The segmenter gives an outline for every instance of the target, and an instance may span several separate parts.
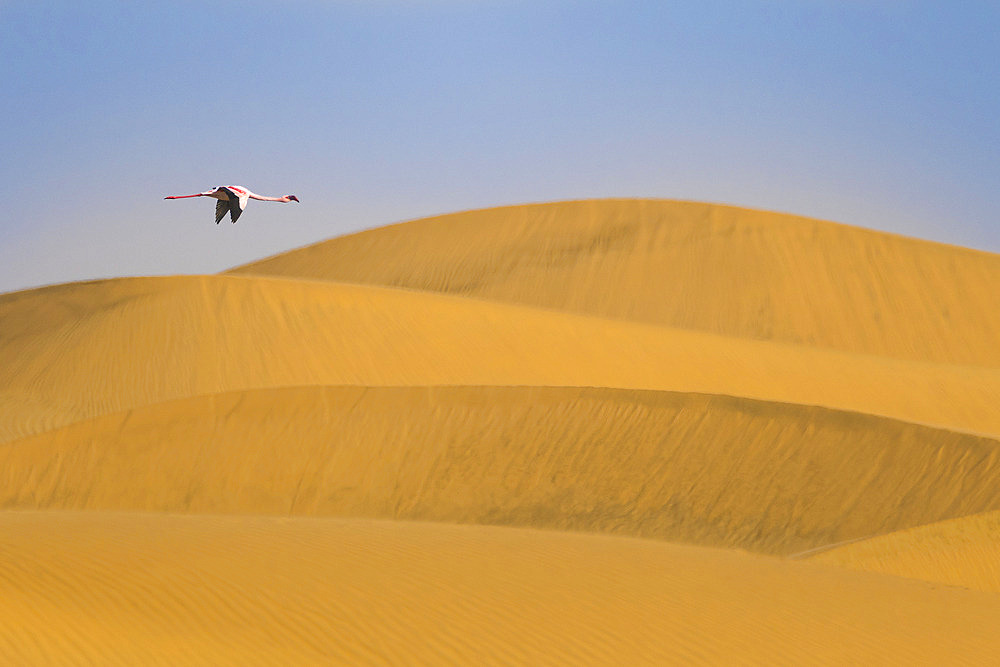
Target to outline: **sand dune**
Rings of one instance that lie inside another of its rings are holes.
[[[778,664],[929,664],[987,662],[1000,651],[998,596],[800,562],[639,540],[525,530],[354,520],[112,514],[92,513],[0,513],[0,623],[0,658],[12,663],[73,662],[165,664],[438,663],[489,664],[661,664],[683,662]]]
[[[131,278],[61,285],[0,296],[0,555],[0,663],[246,664],[357,663],[581,664],[585,663],[924,664],[989,662],[998,653],[1000,509],[1000,331],[1000,256],[786,215],[683,202],[610,200],[510,207],[419,220],[324,242],[214,276]]]
[[[743,337],[808,344],[854,352],[938,362],[1000,366],[1000,313],[995,286],[1000,284],[1000,256],[790,215],[716,205],[660,200],[595,200],[496,208],[427,218],[337,238],[233,269],[238,272],[400,286],[649,322]]]
[[[221,276],[113,280],[60,286],[0,298],[0,399],[18,408],[0,413],[0,442],[54,428],[82,419],[182,397],[251,388],[321,384],[396,385],[568,385],[692,391],[825,406],[994,435],[1000,434],[1000,370],[902,361],[792,345],[728,338],[702,333],[396,289],[316,282]],[[28,321],[35,331],[22,330]]]
[[[991,592],[1000,594],[1000,512],[990,512],[917,527],[842,546],[816,555],[814,560],[852,568]]]
[[[719,396],[601,389],[518,387],[309,387],[241,392],[185,399],[99,418],[0,447],[0,507],[351,516],[525,526],[612,533],[785,554],[1000,507],[998,441],[859,414]]]

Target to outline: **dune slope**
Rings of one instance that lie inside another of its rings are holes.
[[[1000,366],[1000,317],[995,286],[1000,284],[1000,256],[795,216],[719,205],[661,200],[592,200],[493,208],[421,219],[332,239],[236,268],[231,271],[406,287],[669,325],[733,336],[808,344],[854,352],[937,362]]]
[[[383,517],[522,526],[613,533],[784,554],[1000,507],[1000,441],[859,414],[721,396],[588,388],[496,387],[306,387],[251,391],[190,398],[98,418],[0,446],[0,507]]]
[[[882,573],[996,593],[1000,593],[1000,512],[990,512],[917,527],[842,546],[816,555],[814,560],[856,569]]]
[[[673,662],[784,664],[933,664],[988,661],[1000,651],[1000,636],[995,631],[1000,597],[814,564],[647,541],[524,530],[353,520],[112,514],[94,513],[0,513],[0,659],[12,663],[114,662],[152,664],[450,663],[483,664],[662,664]]]
[[[735,339],[708,334],[404,290],[316,282],[224,276],[129,279],[65,285],[0,298],[0,400],[14,408],[0,412],[0,442],[58,427],[81,419],[188,396],[252,388],[317,384],[398,385],[547,385],[596,386],[702,392],[817,405],[990,434],[1000,434],[1000,370],[910,362],[767,342]]]

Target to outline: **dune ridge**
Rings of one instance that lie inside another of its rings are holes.
[[[441,215],[342,236],[234,268],[233,273],[289,276],[414,288],[707,331],[729,336],[807,344],[852,352],[943,363],[1000,367],[1000,311],[994,286],[1000,283],[1000,255],[786,214],[728,206],[670,200],[608,199],[511,206]]]
[[[860,414],[716,395],[590,388],[445,386],[441,387],[304,387],[236,392],[183,399],[98,418],[0,446],[0,506],[9,509],[66,509],[353,516],[534,527],[620,534],[784,554],[1000,507],[1000,441]]]
[[[710,334],[390,288],[239,276],[195,276],[115,280],[60,286],[0,300],[0,400],[25,407],[0,413],[0,442],[59,427],[81,419],[181,397],[241,389],[317,384],[398,385],[469,384],[600,386],[713,393],[815,405],[874,414],[989,435],[1000,435],[1000,369],[920,363],[769,342],[727,338]],[[34,319],[38,332],[27,337],[6,323]],[[41,326],[33,308],[46,301],[53,315]]]

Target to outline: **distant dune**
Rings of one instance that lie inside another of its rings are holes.
[[[798,343],[862,353],[949,363],[1000,366],[1000,312],[995,285],[1000,284],[1000,256],[790,215],[708,204],[662,200],[591,200],[487,209],[422,219],[336,238],[237,268],[232,272],[399,286],[701,330],[731,336]]]
[[[0,295],[0,648],[0,663],[358,663],[584,664],[589,663],[926,664],[987,662],[997,655],[1000,612],[1000,256],[783,214],[664,200],[603,200],[507,207],[412,221],[318,243],[214,276],[139,277],[75,283]]]

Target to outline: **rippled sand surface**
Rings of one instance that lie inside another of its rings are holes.
[[[418,220],[323,242],[213,276],[129,278],[69,284],[0,295],[0,618],[0,661],[14,664],[585,663],[932,664],[985,661],[999,652],[1000,412],[1000,256],[787,215],[686,202],[603,200],[500,208]]]

